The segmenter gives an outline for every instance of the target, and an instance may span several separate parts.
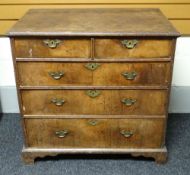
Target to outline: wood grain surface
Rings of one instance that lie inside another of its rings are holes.
[[[159,9],[131,9],[124,8],[126,9],[35,9],[29,10],[26,14],[17,24],[13,26],[8,33],[9,36],[29,36],[33,35],[44,36],[49,36],[47,35],[56,36],[60,35],[63,36],[175,36],[179,36],[179,34],[174,27],[170,24],[166,18]]]
[[[163,129],[164,119],[109,119],[111,120],[103,119],[63,119],[25,119],[25,124],[27,135],[28,143],[28,147],[43,148],[160,148],[163,143],[162,136],[163,138]],[[57,131],[62,131],[66,129],[68,133],[64,138],[60,138],[54,133]],[[130,137],[124,137],[120,132],[123,130],[133,132],[133,135]],[[90,122],[95,120],[98,123],[94,126],[89,124]]]
[[[128,37],[117,40],[119,39],[95,39],[95,58],[155,58],[170,57],[172,52],[171,47],[172,49],[172,40],[163,40],[159,39],[155,40],[156,39],[148,40],[144,40],[136,38],[126,38]],[[122,43],[123,40],[134,40],[132,39],[136,39],[138,42],[134,48],[130,49],[126,48]]]
[[[89,114],[99,115],[97,114],[112,115],[161,115],[165,114],[165,106],[167,98],[166,93],[167,95],[167,90],[100,90],[99,96],[92,98],[86,94],[88,90],[23,90],[21,93],[23,105],[24,114],[31,115],[33,114],[36,115],[40,114],[44,116],[50,114],[74,114],[72,115],[81,114]],[[131,106],[127,106],[120,101],[125,98],[129,98],[137,101]],[[50,101],[54,98],[61,99],[65,100],[65,103],[61,106],[57,106]]]
[[[129,153],[135,156],[153,157],[158,163],[166,163],[167,153],[165,146],[165,137],[169,99],[176,40],[179,34],[158,9],[60,9],[44,10],[31,10],[8,32],[12,42],[13,59],[16,75],[16,81],[25,138],[25,143],[23,151],[23,158],[26,163],[33,162],[35,158],[64,153]],[[57,39],[61,41],[55,48],[51,48],[43,41],[48,39]],[[138,40],[134,48],[126,48],[122,40]],[[96,69],[90,71],[86,64],[99,64]],[[132,80],[123,74],[136,73]]]
[[[100,65],[94,70],[89,70],[86,66],[90,63],[72,63],[50,62],[17,62],[19,77],[21,87],[22,86],[82,86],[135,86],[133,85],[140,86],[159,86],[163,85],[167,86],[169,82],[170,70],[171,67],[169,62],[163,63],[97,63]],[[133,72],[137,73],[133,80],[129,80],[121,74],[126,73],[131,73]],[[60,79],[56,80],[49,74],[52,72],[56,73],[63,72],[64,74]]]
[[[52,38],[54,39],[58,39],[61,41],[60,44],[58,44],[56,48],[50,48],[42,41],[49,39],[53,39],[50,37],[51,38],[47,38],[49,37],[41,39],[35,38],[26,39],[24,38],[15,39],[15,56],[18,57],[23,57],[30,58],[37,57],[41,58],[45,57],[49,58],[54,57],[60,58],[58,57],[75,58],[86,58],[90,57],[91,53],[90,46],[91,41],[87,39],[70,39]]]

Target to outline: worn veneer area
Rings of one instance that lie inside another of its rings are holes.
[[[67,115],[65,114],[74,115],[165,115],[165,109],[167,102],[167,90],[22,90],[21,93],[23,109],[23,113],[26,115],[41,115],[42,117],[48,115]]]
[[[23,86],[132,86],[168,86],[170,81],[171,64],[168,62],[162,62],[154,63],[156,62],[142,63],[133,63],[129,62],[121,63],[109,63],[101,62],[93,63],[87,62],[81,63],[47,62],[17,62],[20,85]]]
[[[91,55],[91,40],[89,39],[63,39],[58,37],[53,39],[48,37],[43,39],[33,38],[18,38],[14,40],[15,48],[15,56],[21,58],[60,58],[64,57],[69,58],[89,58]]]
[[[36,157],[54,156],[60,154],[129,154],[136,156],[152,157],[159,163],[165,163],[167,159],[167,150],[165,146],[165,135],[171,82],[176,40],[179,34],[159,9],[34,9],[28,11],[25,16],[14,25],[8,34],[11,40],[19,103],[21,111],[25,143],[22,153],[24,163],[32,163]]]
[[[164,131],[163,133],[165,119],[161,118],[155,119],[25,119],[24,122],[27,135],[28,147],[43,148],[107,148],[158,148],[162,147],[163,143],[163,139]]]
[[[94,54],[96,58],[156,58],[166,58],[171,57],[172,49],[172,40],[166,39],[140,39],[136,38],[130,39],[126,38],[120,39],[95,39],[95,43]],[[128,41],[129,39],[131,43],[132,42],[136,41],[135,45],[134,46],[130,43]],[[126,41],[128,45],[122,44]]]

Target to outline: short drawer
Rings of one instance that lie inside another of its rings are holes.
[[[23,86],[59,86],[63,85],[72,86],[118,86],[128,86],[133,85],[146,86],[151,86],[158,85],[167,86],[170,81],[170,71],[171,63],[59,63],[53,62],[49,63],[37,62],[17,62],[20,84]]]
[[[29,147],[50,148],[160,148],[163,143],[164,125],[165,119],[25,119],[24,121],[25,125],[27,142]]]
[[[98,58],[121,58],[119,59],[126,58],[167,58],[171,56],[172,50],[172,40],[154,40],[152,39],[148,40],[139,39],[141,40],[131,39],[95,39],[95,57]]]
[[[45,39],[26,39],[20,38],[22,39],[15,39],[14,44],[15,42],[15,56],[19,58],[89,58],[91,53],[90,52],[90,43],[91,43],[90,39]]]
[[[161,115],[165,114],[165,107],[167,99],[167,90],[22,90],[21,94],[23,106],[23,111],[25,115],[42,115],[42,117],[46,115],[101,115]]]

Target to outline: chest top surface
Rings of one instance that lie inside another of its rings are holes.
[[[12,28],[8,33],[9,36],[46,36],[50,35],[55,36],[179,36],[179,34],[162,13],[159,9],[128,9],[123,9],[32,9],[27,12]]]

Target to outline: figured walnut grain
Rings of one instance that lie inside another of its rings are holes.
[[[94,98],[89,97],[87,94],[87,90],[22,90],[21,93],[23,104],[24,114],[29,115],[49,115],[53,114],[58,115],[63,115],[67,114],[72,115],[83,115],[81,114],[88,115],[165,115],[165,108],[167,97],[167,90],[100,90],[100,95]],[[126,98],[131,98],[137,100],[132,106],[127,106],[120,101]],[[64,99],[65,103],[61,106],[57,106],[53,103],[51,101],[53,98]]]
[[[74,39],[50,38],[53,39],[58,39],[62,42],[59,43],[56,48],[50,48],[45,44],[44,44],[43,40],[50,39],[48,38],[49,37],[41,39],[37,38],[19,38],[15,39],[15,55],[16,57],[25,58],[50,58],[55,57],[60,58],[64,57],[69,58],[89,58],[91,54],[90,47],[91,49],[90,43],[91,43],[90,39]]]
[[[28,11],[24,17],[20,19],[17,23],[8,33],[8,35],[13,36],[73,36],[162,36],[171,36],[175,37],[180,35],[179,34],[167,19],[161,12],[159,9],[145,9],[141,8],[137,9],[125,8],[123,9],[32,9]]]
[[[20,83],[23,86],[64,86],[62,85],[69,86],[132,86],[156,86],[163,85],[167,86],[169,83],[170,67],[170,63],[166,62],[167,63],[100,63],[96,70],[92,71],[86,68],[85,65],[88,63],[72,63],[38,62],[18,62],[17,64],[18,68]],[[49,74],[49,72],[59,72],[64,71],[64,75],[58,80],[53,79]],[[137,76],[132,80],[128,80],[121,74],[126,72],[136,72]]]
[[[130,40],[130,38],[125,37],[127,38],[117,39],[95,39],[95,57],[98,58],[156,58],[154,59],[161,58],[166,58],[171,56],[172,52],[172,40],[152,39],[142,40],[144,39],[133,38],[131,39],[137,39],[138,42],[134,48],[130,49],[128,49],[121,43],[123,39]]]
[[[43,148],[105,148],[158,148],[162,147],[163,143],[163,130],[165,119],[25,119],[25,124],[27,135],[28,147]],[[62,130],[67,130],[68,134],[63,138],[59,138],[55,133],[56,131],[60,131]],[[120,132],[123,130],[134,132],[132,136],[128,138],[124,137]],[[96,122],[95,126],[90,124],[91,120]]]

